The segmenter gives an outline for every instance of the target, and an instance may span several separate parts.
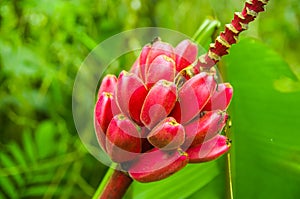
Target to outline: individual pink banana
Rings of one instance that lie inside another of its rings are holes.
[[[190,65],[196,60],[198,53],[198,49],[196,44],[191,42],[190,40],[184,40],[178,44],[175,48],[174,50],[176,58],[176,69],[178,72]]]
[[[214,75],[208,73],[202,72],[187,81],[180,89],[178,93],[179,97],[178,102],[175,107],[171,116],[175,117],[176,121],[181,122],[179,123],[185,124],[189,122],[199,114],[206,104],[215,90],[216,86],[216,81],[215,83]]]
[[[119,77],[116,87],[116,100],[119,107],[122,112],[139,124],[142,124],[140,117],[142,106],[148,92],[144,84],[135,74],[126,72],[127,71],[122,71]]]
[[[153,128],[156,124],[169,115],[173,108],[175,104],[177,97],[177,92],[175,84],[171,82],[164,80],[160,80],[152,87],[145,99],[141,111],[140,119],[142,122],[148,129]]]
[[[128,118],[122,114],[114,116],[109,125],[106,134],[107,139],[106,140],[106,146],[107,152],[110,157],[112,161],[120,163],[128,161],[134,159],[138,153],[140,153],[142,149],[142,145],[139,131],[137,126]]]
[[[174,151],[169,152],[165,152],[155,148],[143,154],[142,154],[134,160],[133,164],[130,167],[128,171],[129,175],[134,179],[140,182],[151,182],[160,180],[165,178],[185,167],[188,162],[188,158],[186,154],[179,149]]]
[[[218,110],[214,111],[207,112],[201,117],[197,119],[186,125],[185,126],[185,131],[186,135],[185,144],[184,142],[185,147],[191,147],[199,145],[206,140],[210,139],[215,136],[222,130],[226,123],[228,116],[226,113]]]
[[[228,138],[222,135],[218,135],[213,138],[212,139],[207,141],[202,144],[195,147],[190,148],[186,151],[188,155],[189,159],[189,163],[198,163],[210,161],[215,159],[219,157],[230,149],[230,142]]]
[[[152,145],[162,150],[171,150],[179,148],[184,142],[185,140],[185,132],[184,128],[181,124],[177,123],[175,119],[171,117],[168,117],[162,121],[152,129],[147,138]]]
[[[231,85],[228,83],[222,83],[218,85],[216,90],[203,109],[204,111],[221,110],[226,110],[228,107],[231,101],[233,93],[233,89]]]
[[[107,74],[109,75],[107,75],[103,78],[102,82],[98,91],[98,99],[100,96],[103,92],[114,93],[115,88],[117,81],[117,79],[115,75]]]

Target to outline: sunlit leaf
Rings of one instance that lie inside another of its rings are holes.
[[[300,92],[284,93],[277,89],[275,82],[282,78],[288,78],[295,79],[287,64],[276,53],[257,41],[250,39],[244,39],[237,45],[232,48],[231,53],[226,59],[227,71],[227,75],[234,88],[234,98],[231,106],[232,110],[233,132],[233,176],[235,198],[297,198],[300,194],[299,186],[300,182],[300,125],[299,121],[300,115]]]

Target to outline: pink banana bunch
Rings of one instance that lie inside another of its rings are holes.
[[[220,133],[226,124],[228,117],[226,110],[231,100],[233,89],[229,83],[216,83],[216,73],[211,69],[196,67],[198,54],[197,45],[188,40],[181,41],[175,48],[167,43],[157,40],[143,47],[140,55],[129,72],[122,71],[118,78],[113,75],[105,76],[99,89],[97,102],[95,106],[94,119],[97,138],[100,146],[105,151],[112,161],[120,164],[121,168],[129,174],[131,178],[141,182],[150,182],[163,179],[183,168],[188,163],[198,163],[213,160],[217,158],[228,151],[230,147],[230,143],[226,137]],[[188,67],[192,67],[198,70],[182,81],[182,71]]]

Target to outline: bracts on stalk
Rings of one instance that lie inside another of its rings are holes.
[[[180,76],[178,75],[176,79],[177,84],[183,84],[178,82],[184,81],[183,78],[188,79],[195,75],[204,70],[208,70],[221,60],[223,56],[228,54],[230,49],[231,45],[237,43],[238,37],[241,32],[248,29],[248,24],[252,21],[257,17],[259,12],[263,12],[265,10],[264,7],[268,2],[270,0],[247,0],[242,11],[243,12],[234,12],[234,18],[230,24],[225,24],[225,30],[216,38],[215,42],[211,44],[209,49],[207,53],[199,57],[197,61],[194,66],[188,67],[184,69],[180,72]]]

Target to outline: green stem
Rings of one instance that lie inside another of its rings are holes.
[[[226,182],[227,198],[229,199],[233,199],[233,189],[232,180],[231,163],[231,156],[230,152],[226,154]]]
[[[112,175],[115,169],[116,164],[113,163],[107,171],[104,177],[101,181],[100,184],[97,189],[92,199],[96,199],[99,198],[100,195],[103,191],[105,187]]]
[[[211,42],[212,38],[212,36],[217,29],[219,28],[220,24],[220,22],[216,20],[208,19],[206,19],[198,29],[195,34],[194,34],[192,38],[196,43],[200,45],[204,45]]]
[[[109,169],[100,184],[93,197],[93,199],[121,199],[126,192],[133,180],[126,174],[123,172],[116,169],[116,164],[113,164]]]

